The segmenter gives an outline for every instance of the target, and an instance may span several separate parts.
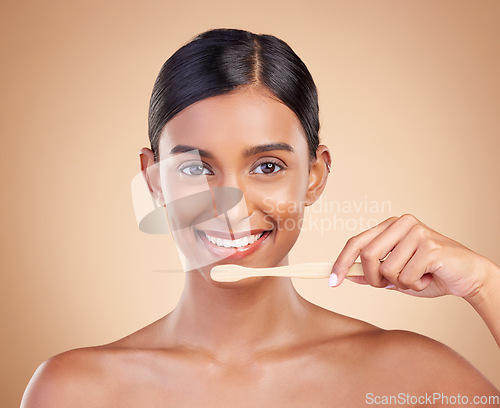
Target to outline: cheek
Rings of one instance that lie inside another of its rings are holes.
[[[210,219],[215,216],[211,191],[207,190],[182,197],[166,203],[167,212],[172,230],[180,230]]]
[[[291,238],[299,234],[304,212],[306,196],[307,196],[307,179],[299,180],[296,178],[277,183],[271,188],[261,189],[259,199],[259,208],[264,214],[268,225],[278,229],[278,231],[287,232]]]
[[[204,221],[214,217],[216,213],[213,204],[213,195],[210,189],[208,182],[205,177],[200,177],[199,180],[188,182],[180,182],[174,176],[164,178],[162,185],[162,190],[170,225],[172,230],[180,230]]]
[[[167,215],[172,236],[178,251],[190,262],[194,265],[202,265],[208,263],[200,257],[199,251],[197,251],[197,240],[192,227],[202,222],[214,217],[214,211],[212,195],[207,182],[193,183],[190,184],[177,182],[174,178],[166,178],[162,185],[162,189],[165,199]]]
[[[267,196],[263,202],[262,209],[265,215],[266,223],[281,232],[286,232],[292,235],[297,235],[300,231],[304,210],[304,202],[301,200],[286,200],[281,197],[277,197]]]

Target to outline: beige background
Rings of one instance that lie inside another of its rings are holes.
[[[331,213],[323,209],[310,214],[323,220],[333,216],[345,221],[361,216],[378,220],[409,212],[428,225],[500,264],[500,187],[500,146],[498,112],[500,104],[499,1],[256,1],[240,4],[233,1],[161,1],[155,2],[103,1],[3,1],[0,24],[1,64],[1,258],[2,283],[0,297],[2,315],[0,401],[2,407],[18,406],[25,386],[38,365],[47,358],[68,349],[106,343],[130,333],[171,311],[183,289],[183,275],[151,271],[180,265],[170,237],[141,234],[135,222],[129,184],[139,170],[138,150],[147,144],[147,108],[153,83],[162,64],[174,51],[198,33],[214,27],[233,27],[274,34],[288,42],[310,68],[319,90],[323,142],[333,150],[333,169],[323,202],[390,202],[390,210]],[[417,331],[447,344],[469,360],[500,388],[500,352],[483,322],[466,302],[458,298],[420,299],[347,282],[333,290],[325,280],[295,280],[298,290],[308,299],[327,308],[385,327]],[[349,237],[362,231],[361,224],[351,221],[351,231],[346,226],[322,232],[305,230],[291,256],[292,261],[333,261]]]

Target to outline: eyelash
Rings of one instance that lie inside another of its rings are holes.
[[[212,171],[205,163],[201,162],[203,163],[191,162],[193,163],[188,163],[183,165],[179,167],[179,171],[185,175],[189,176],[194,177],[205,175],[210,175],[214,173]],[[184,172],[184,170],[189,168],[193,168],[194,167],[203,167],[203,174],[188,174]],[[211,173],[209,174],[205,174],[204,171],[207,170]]]
[[[273,175],[285,169],[285,167],[282,163],[272,159],[266,159],[255,166],[251,172],[255,174]],[[200,163],[195,162],[189,163],[183,165],[179,167],[179,171],[185,175],[189,176],[194,177],[205,175],[213,175],[213,171],[203,162]],[[254,173],[256,169],[260,168],[260,166],[264,165],[270,163],[277,167],[280,170],[270,173]],[[203,167],[203,174],[188,174],[183,171],[190,168],[199,167]],[[207,174],[205,173],[205,169],[211,173]]]
[[[265,160],[257,164],[252,171],[253,172],[254,171],[261,166],[265,164],[271,163],[272,164],[279,168],[279,170],[275,172],[269,173],[255,173],[258,174],[272,175],[276,174],[285,169],[285,167],[282,163],[272,159],[265,159]]]

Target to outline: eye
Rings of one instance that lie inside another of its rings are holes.
[[[212,171],[200,163],[193,163],[182,166],[179,170],[183,173],[189,176],[195,176],[208,175],[213,174]]]
[[[254,173],[261,174],[274,174],[285,168],[281,165],[277,163],[270,161],[266,161],[268,162],[263,162],[257,165],[257,166],[253,171]]]

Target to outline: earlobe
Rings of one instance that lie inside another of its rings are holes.
[[[160,177],[157,164],[154,159],[154,154],[152,150],[144,147],[140,151],[140,164],[142,173],[149,190],[153,197],[161,206],[165,206],[165,204],[161,188],[161,184]]]
[[[328,147],[324,145],[319,145],[316,154],[316,158],[311,167],[309,175],[309,182],[306,200],[306,206],[310,206],[316,202],[324,190],[328,176],[331,170],[331,156]]]

